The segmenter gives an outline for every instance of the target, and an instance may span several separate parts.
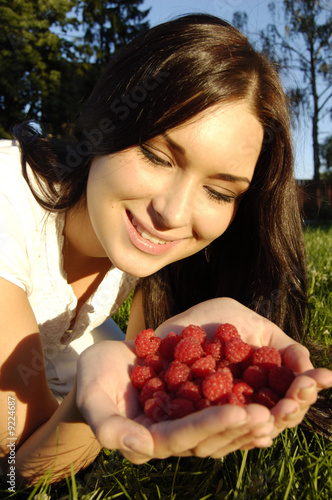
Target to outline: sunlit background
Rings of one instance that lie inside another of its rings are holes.
[[[248,22],[247,26],[249,39],[254,45],[259,47],[259,31],[263,29],[270,23],[275,24],[281,33],[284,33],[285,25],[283,6],[283,1],[279,0],[275,1],[276,8],[273,16],[268,8],[270,2],[265,0],[154,0],[145,0],[141,7],[141,10],[151,8],[148,18],[152,27],[153,26],[169,20],[180,15],[197,12],[206,13],[220,17],[232,23],[233,15],[236,12],[245,12],[248,16]],[[301,114],[299,122],[293,130],[293,137],[295,152],[295,176],[299,179],[311,179],[313,176],[313,150],[312,146],[310,117]],[[296,83],[302,83],[302,75],[295,71],[283,78],[284,87],[295,86]],[[321,142],[331,131],[331,123],[328,118],[321,122]]]

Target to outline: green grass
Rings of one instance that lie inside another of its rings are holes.
[[[311,321],[309,333],[309,339],[327,348],[332,346],[332,247],[332,225],[323,225],[318,227],[312,226],[307,227],[305,231],[305,238],[308,257],[309,285],[309,289],[311,309]],[[330,365],[331,367],[331,351],[323,349],[324,355],[319,361],[320,366],[325,366]],[[326,356],[329,351],[330,357]]]
[[[192,458],[172,458],[165,460],[154,460],[140,466],[136,466],[127,461],[116,451],[103,450],[89,468],[57,486],[51,486],[47,483],[33,488],[24,489],[12,495],[0,488],[0,499],[13,498],[36,500],[56,499],[67,500],[71,499],[94,500],[108,499],[157,500],[255,500],[259,499],[282,500],[330,500],[332,496],[332,442],[306,427],[300,426],[291,430],[287,430],[278,437],[270,448],[245,452],[235,452],[220,460]],[[312,346],[314,363],[318,366],[326,366],[331,368],[332,296],[332,226],[310,226],[305,228],[305,236],[308,253],[310,297],[312,321],[307,339]],[[127,302],[115,317],[121,326],[125,328],[129,307]],[[326,399],[331,402],[331,391],[325,391]]]

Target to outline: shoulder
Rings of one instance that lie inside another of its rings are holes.
[[[27,183],[24,178],[21,171],[20,154],[19,148],[10,141],[0,141],[0,275],[27,291],[31,291],[32,284],[30,280],[31,264],[34,260],[34,252],[36,245],[36,238],[43,226],[45,211],[34,198]]]
[[[45,212],[43,208],[39,205],[33,196],[31,191],[22,173],[20,148],[13,141],[7,140],[0,140],[0,197],[12,212],[21,220],[24,227],[34,225],[39,222],[40,218]]]
[[[6,140],[0,140],[0,163],[1,173],[6,171],[9,167],[10,172],[19,174],[21,169],[20,160],[20,150],[18,146],[14,141]]]
[[[13,144],[12,141],[0,140],[0,193],[2,193],[9,198],[13,192],[18,202],[19,200],[16,194],[21,194],[22,190],[25,190],[25,187],[28,187],[22,173],[20,157],[20,151],[19,147]]]

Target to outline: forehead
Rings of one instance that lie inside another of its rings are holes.
[[[192,119],[168,131],[166,135],[170,143],[174,142],[182,146],[188,158],[197,162],[232,171],[232,173],[239,173],[248,170],[247,174],[252,178],[253,168],[256,164],[262,145],[264,130],[258,119],[252,112],[245,101],[212,106]]]

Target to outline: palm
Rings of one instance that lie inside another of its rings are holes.
[[[288,337],[275,325],[231,299],[224,298],[210,300],[168,320],[155,331],[158,336],[165,337],[171,330],[178,333],[189,323],[203,326],[211,337],[217,324],[226,322],[233,323],[238,329],[243,340],[254,346],[271,345],[281,351],[284,363],[299,374],[292,384],[285,398],[278,402],[271,412],[261,405],[251,404],[244,408],[228,405],[208,408],[174,421],[165,421],[154,424],[146,420],[138,403],[138,394],[130,382],[130,371],[136,360],[132,342],[103,342],[88,349],[81,355],[78,366],[77,385],[77,403],[80,410],[104,447],[120,449],[127,458],[135,463],[141,463],[152,458],[161,458],[174,455],[181,456],[193,455],[219,457],[236,450],[271,445],[271,439],[280,433],[286,427],[292,427],[301,421],[309,407],[315,400],[320,389],[332,385],[332,374],[324,369],[313,370],[307,350]],[[310,384],[314,386],[313,391],[304,397],[300,396],[300,390]],[[130,448],[125,444],[127,435],[135,437],[134,441],[130,440]],[[286,416],[293,411],[296,411],[290,419]]]

